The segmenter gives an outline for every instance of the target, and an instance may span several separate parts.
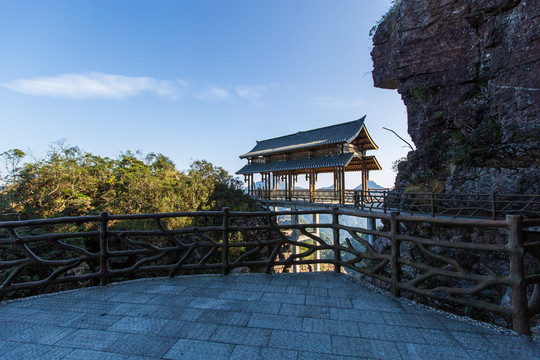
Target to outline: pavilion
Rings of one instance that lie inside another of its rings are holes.
[[[290,202],[295,198],[303,197],[313,203],[321,199],[320,192],[315,187],[318,174],[325,173],[333,173],[333,190],[330,195],[331,199],[342,204],[346,203],[345,173],[357,171],[362,173],[362,190],[366,193],[369,176],[369,171],[382,169],[374,155],[367,156],[367,151],[379,149],[369,134],[364,124],[365,116],[360,119],[353,121],[296,133],[257,142],[254,148],[239,157],[248,160],[248,164],[236,173],[244,176],[249,194],[257,197],[269,199],[283,199]],[[305,175],[309,185],[309,191],[294,190],[298,175]],[[263,189],[255,189],[254,174],[261,174]],[[280,182],[284,182],[284,186],[278,187]]]

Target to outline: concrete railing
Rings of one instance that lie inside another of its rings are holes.
[[[219,211],[152,214],[87,216],[52,219],[0,222],[0,296],[5,298],[60,290],[68,285],[72,287],[89,286],[141,276],[174,276],[181,273],[208,272],[227,274],[235,268],[244,267],[266,273],[288,271],[292,266],[326,264],[338,272],[345,271],[374,279],[398,297],[404,292],[499,314],[512,319],[514,330],[524,334],[530,334],[529,319],[540,312],[540,278],[538,264],[540,241],[532,237],[529,227],[540,226],[540,220],[523,220],[520,216],[510,215],[503,220],[458,219],[400,215],[395,212],[389,214],[341,210],[337,208],[323,210],[270,212],[233,212],[226,208]],[[511,303],[505,307],[485,294],[495,288],[511,289]],[[504,241],[471,242],[469,235],[472,231],[493,232],[503,236]],[[455,235],[449,241],[436,235],[441,228],[450,229]],[[378,221],[385,226],[352,226],[346,224]],[[503,268],[493,268],[486,258],[504,262]],[[319,218],[318,222],[306,222],[304,218],[315,215]],[[368,238],[377,238],[375,246]],[[300,234],[309,241],[299,241]],[[424,230],[420,232],[413,230],[421,226]],[[298,251],[289,251],[296,246]]]

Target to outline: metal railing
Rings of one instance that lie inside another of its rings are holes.
[[[446,302],[455,303],[512,318],[514,330],[524,334],[530,334],[529,319],[540,312],[540,277],[538,263],[540,256],[540,242],[528,228],[540,225],[540,220],[523,220],[521,216],[509,215],[503,220],[458,219],[400,215],[395,212],[388,214],[337,209],[323,210],[269,212],[232,212],[225,208],[220,211],[154,214],[85,216],[53,219],[0,222],[0,297],[56,291],[67,283],[75,287],[97,285],[132,277],[168,275],[172,277],[180,273],[209,271],[227,274],[234,268],[247,266],[256,271],[267,273],[285,271],[295,265],[329,264],[338,273],[343,269],[376,280],[387,287],[393,295],[400,296],[402,291]],[[468,236],[472,228],[503,235],[504,241],[471,242]],[[319,223],[279,224],[277,218],[308,215],[319,214]],[[512,304],[506,307],[489,297],[491,290],[511,288]],[[345,225],[348,217],[382,221],[385,226],[378,228]],[[450,240],[432,235],[442,227],[449,227],[456,235]],[[489,258],[504,262],[508,271],[491,268]],[[429,227],[434,231],[415,232],[411,230],[418,226]],[[368,241],[370,235],[383,244],[378,248]],[[299,242],[292,233],[311,240]],[[291,246],[297,246],[300,252],[290,253]],[[469,229],[460,233],[456,229]],[[312,256],[317,251],[320,256]]]

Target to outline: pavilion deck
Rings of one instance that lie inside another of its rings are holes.
[[[2,323],[0,334],[0,358],[5,359],[441,359],[540,359],[540,343],[529,338],[513,336],[488,327],[469,322],[388,296],[366,287],[344,275],[329,273],[302,273],[298,274],[264,274],[189,276],[147,279],[64,292],[0,303],[0,319]]]

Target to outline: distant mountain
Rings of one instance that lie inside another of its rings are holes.
[[[376,189],[374,190],[381,189],[386,189],[386,188],[379,185],[373,181],[369,180],[368,181],[367,185],[368,189]],[[318,188],[321,190],[331,190],[335,187],[332,185],[328,187]],[[360,184],[354,189],[362,189],[362,185]]]
[[[264,182],[260,181],[255,183],[255,189],[264,189]],[[278,182],[278,190],[285,190],[285,184],[284,182],[280,182],[279,184]],[[307,189],[297,186],[294,188],[297,190],[307,190]]]

